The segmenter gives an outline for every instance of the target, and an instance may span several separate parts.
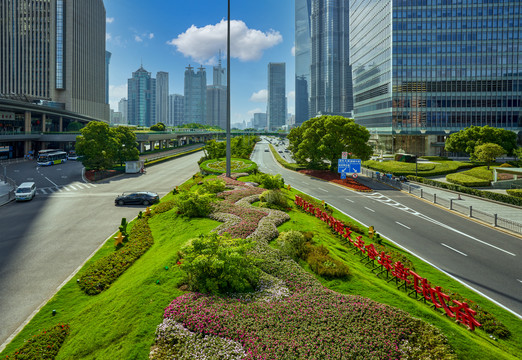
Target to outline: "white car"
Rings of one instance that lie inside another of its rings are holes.
[[[32,200],[36,194],[36,186],[34,182],[25,182],[19,185],[15,192],[15,198],[17,201]]]

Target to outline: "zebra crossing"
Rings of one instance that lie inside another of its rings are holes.
[[[412,209],[386,196],[378,192],[374,192],[366,195],[365,196],[371,199],[396,208],[403,211],[407,212],[413,215],[419,216],[423,214],[421,214],[415,210]]]
[[[70,184],[52,187],[37,188],[36,195],[50,195],[54,193],[63,193],[79,191],[91,188],[97,187],[97,185],[95,184],[78,182],[74,182]]]

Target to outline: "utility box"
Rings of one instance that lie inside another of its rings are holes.
[[[143,160],[140,160],[136,161],[128,161],[125,163],[126,165],[125,173],[138,173],[143,172],[144,166],[144,162]]]

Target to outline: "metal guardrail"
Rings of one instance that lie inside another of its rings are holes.
[[[425,188],[413,185],[409,183],[404,183],[397,179],[375,171],[363,168],[362,173],[367,176],[378,181],[388,184],[398,189],[407,191],[412,194],[424,199],[429,200],[450,210],[460,213],[469,217],[477,219],[497,227],[509,230],[517,233],[522,234],[522,223],[513,220],[500,217],[498,214],[490,213],[473,208],[473,206],[465,206],[460,204],[454,199],[448,199],[437,197],[437,194],[426,190]],[[456,196],[460,196],[458,192],[453,192]]]

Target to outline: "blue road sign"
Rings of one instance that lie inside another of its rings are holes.
[[[346,179],[346,172],[341,172],[341,179]]]
[[[338,159],[338,172],[341,173],[360,173],[361,171],[361,159]]]

